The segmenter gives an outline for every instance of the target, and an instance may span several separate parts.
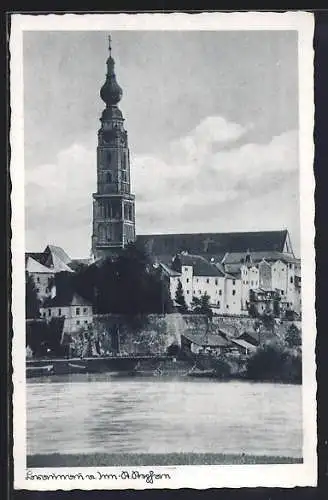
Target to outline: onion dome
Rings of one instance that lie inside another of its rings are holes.
[[[117,82],[115,74],[114,69],[115,62],[111,55],[111,39],[109,35],[109,57],[107,60],[107,71],[106,80],[100,91],[100,97],[105,103],[107,107],[117,105],[121,98],[123,93],[121,88]]]

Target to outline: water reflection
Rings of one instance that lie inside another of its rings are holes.
[[[302,457],[301,386],[270,384],[255,384],[247,382],[220,382],[216,381],[121,378],[112,378],[107,374],[88,375],[79,374],[30,380],[27,385],[27,406],[28,410],[27,433],[28,454],[45,453],[157,453],[196,452],[261,454]]]

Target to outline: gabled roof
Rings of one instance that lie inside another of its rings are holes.
[[[260,263],[263,259],[267,262],[271,262],[280,260],[284,262],[291,263],[296,263],[296,259],[290,254],[285,253],[281,252],[271,251],[249,252],[250,260],[249,265]],[[245,264],[246,252],[228,252],[224,257],[222,261],[223,265],[229,265],[238,264],[240,265]]]
[[[225,277],[224,273],[215,265],[207,261],[204,257],[197,255],[192,255],[178,254],[181,261],[182,266],[193,266],[193,275],[196,276],[213,277],[211,276],[220,277]]]
[[[28,256],[26,264],[26,271],[29,273],[48,274],[52,274],[54,271],[51,269],[41,264],[41,263],[29,256]]]
[[[222,336],[217,334],[212,334],[201,336],[190,334],[189,333],[181,335],[191,342],[196,345],[203,347],[227,347],[231,345],[231,342],[227,340]]]
[[[137,235],[137,241],[146,247],[149,253],[156,255],[173,255],[178,252],[186,251],[192,254],[214,256],[219,254],[223,255],[227,252],[245,252],[272,251],[283,252],[288,234],[288,230],[273,231],[242,232],[224,233],[159,234]]]
[[[91,302],[88,301],[76,293],[69,290],[65,290],[58,294],[53,298],[47,298],[43,304],[43,308],[59,307],[80,306],[92,306]]]
[[[68,264],[72,260],[62,248],[54,245],[48,245],[44,251],[44,253],[51,252],[51,254],[57,256],[63,263]]]
[[[238,339],[231,339],[232,343],[236,344],[237,345],[252,351],[256,351],[257,347],[253,344],[249,342],[246,340],[240,338]]]
[[[161,262],[159,264],[162,269],[164,272],[166,274],[171,277],[178,277],[182,274],[174,270],[165,264]]]
[[[43,264],[43,260],[42,260],[44,256],[43,252],[26,252],[25,255],[25,263],[26,265],[29,257],[30,257],[36,261],[42,264]]]

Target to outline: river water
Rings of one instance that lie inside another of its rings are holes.
[[[114,378],[106,374],[91,375],[81,374],[68,376],[57,376],[40,379],[29,379],[27,385],[27,454],[66,453],[173,453],[177,452],[196,453],[238,453],[294,457],[299,458],[302,452],[301,386],[233,381],[228,382],[155,378]]]

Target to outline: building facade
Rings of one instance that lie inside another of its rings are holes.
[[[200,298],[206,294],[209,296],[210,305],[213,312],[219,314],[226,314],[237,315],[241,314],[241,284],[240,279],[226,274],[213,264],[209,262],[202,256],[184,254],[180,254],[175,256],[170,267],[162,263],[162,267],[170,282],[170,291],[172,300],[174,301],[179,283],[181,283],[186,305],[190,307],[194,298]]]
[[[130,169],[130,161],[127,132],[124,127],[124,119],[121,111],[118,106],[122,96],[122,90],[117,82],[114,67],[115,63],[111,55],[111,40],[109,36],[109,56],[107,60],[107,69],[106,80],[100,91],[100,95],[106,106],[100,118],[101,126],[98,132],[97,163],[97,192],[93,194],[93,219],[92,252],[95,259],[115,255],[117,255],[126,244],[135,240],[135,198],[131,192]]]
[[[53,318],[60,318],[64,317],[63,333],[67,333],[69,334],[78,332],[82,330],[86,330],[93,320],[93,309],[91,303],[77,294],[78,293],[74,293],[69,296],[66,296],[59,294],[51,298],[46,299],[43,305],[40,309],[40,313],[41,317],[49,321]]]

